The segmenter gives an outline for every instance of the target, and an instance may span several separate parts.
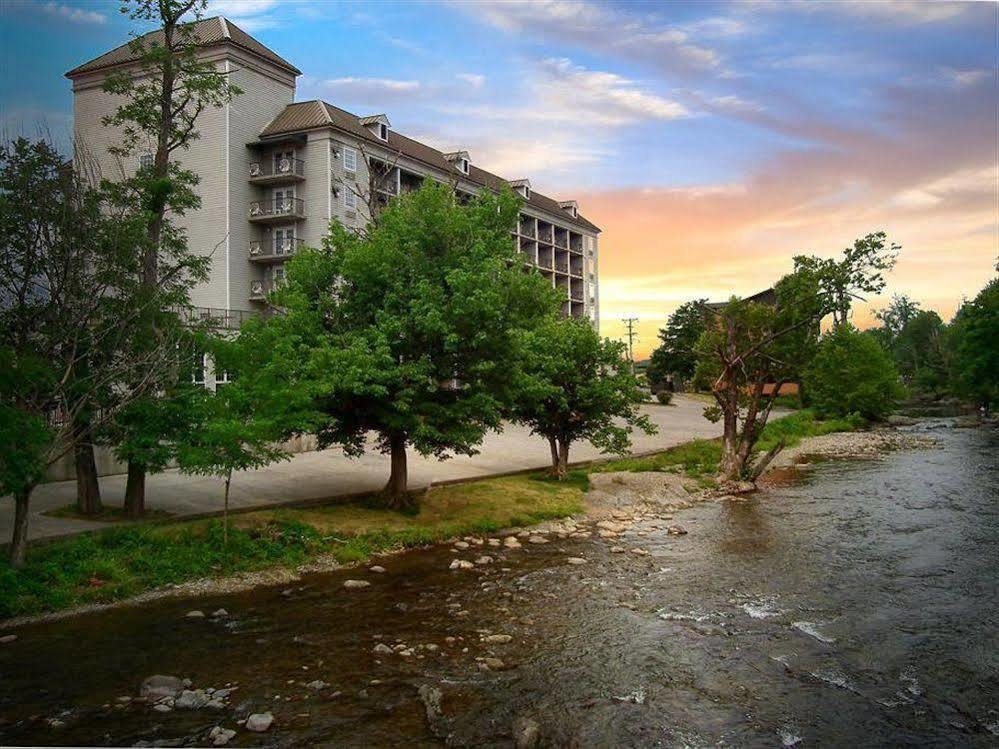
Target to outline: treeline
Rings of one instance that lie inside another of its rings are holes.
[[[338,447],[353,457],[372,447],[392,457],[383,499],[393,507],[408,503],[407,450],[438,458],[475,453],[487,433],[509,420],[525,424],[550,445],[553,475],[565,479],[571,445],[584,439],[609,452],[626,451],[632,430],[655,431],[637,409],[643,399],[621,343],[600,338],[588,320],[561,317],[562,298],[539,273],[525,273],[510,236],[522,202],[511,190],[460,201],[453,186],[426,181],[420,190],[394,198],[360,234],[334,223],[320,248],[302,250],[287,264],[285,281],[268,300],[267,314],[248,320],[238,331],[216,330],[190,303],[190,291],[206,277],[208,260],[190,249],[177,219],[198,208],[197,175],[182,168],[177,156],[196,138],[198,113],[242,95],[223,74],[197,57],[197,41],[182,18],[201,9],[197,0],[132,3],[132,19],[164,28],[163,41],[145,49],[141,37],[133,42],[142,75],[113,74],[104,87],[123,102],[105,121],[122,135],[110,152],[124,164],[137,162],[140,144],[156,144],[153,160],[115,181],[102,177],[80,147],[71,166],[49,144],[19,139],[0,148],[0,229],[7,240],[0,262],[0,493],[14,502],[15,516],[10,558],[14,566],[25,563],[30,497],[52,463],[70,453],[76,459],[78,512],[93,516],[103,511],[93,446],[106,445],[129,466],[124,511],[133,518],[145,515],[145,477],[176,463],[181,471],[221,478],[226,513],[233,473],[290,457],[284,443],[295,435],[314,435],[321,447]],[[203,388],[196,373],[209,365],[218,373],[214,390]]]
[[[813,409],[819,417],[851,418],[863,421],[884,419],[906,394],[955,395],[988,410],[996,399],[999,360],[999,281],[993,280],[973,301],[965,303],[948,326],[933,312],[923,311],[907,297],[895,297],[889,307],[877,314],[882,326],[861,332],[849,322],[853,302],[882,291],[900,250],[880,231],[858,240],[837,258],[794,257],[794,271],[778,280],[771,289],[749,300],[733,297],[724,304],[710,304],[703,298],[680,305],[659,333],[660,345],[651,356],[647,375],[653,389],[690,389],[712,393],[716,402],[705,413],[724,425],[723,475],[730,479],[757,477],[783,445],[760,457],[754,454],[755,445],[775,403],[790,398]],[[795,396],[781,395],[789,385]]]

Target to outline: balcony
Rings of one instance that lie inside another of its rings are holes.
[[[300,199],[287,197],[270,200],[254,201],[250,203],[248,217],[251,222],[264,224],[269,223],[278,223],[293,219],[304,219],[304,201]]]
[[[276,280],[272,279],[252,280],[250,283],[250,288],[249,297],[251,301],[265,302],[270,293],[274,291],[283,281],[280,278]]]
[[[297,237],[289,238],[275,238],[268,241],[250,241],[249,246],[249,256],[251,261],[263,263],[281,262],[293,255],[303,247],[303,240]]]
[[[260,185],[273,185],[288,184],[305,180],[305,162],[300,159],[288,157],[274,159],[251,162],[249,166],[249,183]]]

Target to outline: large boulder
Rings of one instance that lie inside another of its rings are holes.
[[[255,732],[266,732],[270,728],[274,721],[274,716],[269,712],[251,714],[247,719],[245,725],[247,730]]]
[[[165,697],[174,697],[180,693],[185,687],[184,681],[178,677],[165,675],[153,675],[143,681],[140,688],[140,695],[145,698],[151,700],[156,700]]]

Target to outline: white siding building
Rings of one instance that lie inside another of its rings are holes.
[[[446,154],[395,132],[386,115],[357,116],[322,101],[293,102],[299,70],[221,16],[199,21],[194,29],[204,57],[226,72],[243,93],[225,106],[204,111],[196,121],[200,137],[178,156],[184,167],[198,173],[201,208],[183,217],[190,247],[212,258],[210,278],[192,293],[192,303],[234,322],[244,313],[263,308],[268,290],[283,276],[283,262],[302,245],[318,246],[332,218],[358,228],[369,220],[371,206],[400,192],[416,188],[426,176],[452,184],[463,194],[510,185],[524,200],[518,225],[512,228],[512,239],[525,261],[565,294],[563,314],[599,321],[598,228],[582,216],[575,201],[558,201],[533,191],[528,179],[505,180],[478,167],[465,150]],[[138,67],[127,43],[66,73],[73,85],[75,142],[109,176],[137,169],[143,152],[126,164],[106,152],[121,136],[101,121],[115,110],[118,102],[101,88],[107,74]]]

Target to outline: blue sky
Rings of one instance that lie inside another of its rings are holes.
[[[853,2],[635,3],[569,2],[505,3],[347,3],[277,0],[229,0],[210,4],[208,14],[221,13],[302,69],[297,99],[322,98],[359,114],[386,112],[397,130],[449,150],[466,148],[476,163],[511,179],[529,176],[536,189],[580,200],[583,211],[601,225],[604,317],[611,327],[619,316],[637,313],[651,330],[672,307],[690,296],[750,292],[785,270],[791,251],[834,252],[855,236],[883,227],[891,231],[906,247],[893,283],[942,310],[985,283],[998,250],[996,218],[996,5],[992,3]],[[41,122],[66,142],[71,130],[71,95],[64,71],[124,41],[132,25],[114,2],[59,0],[29,3],[6,0],[0,12],[0,120],[7,134],[32,131]]]

